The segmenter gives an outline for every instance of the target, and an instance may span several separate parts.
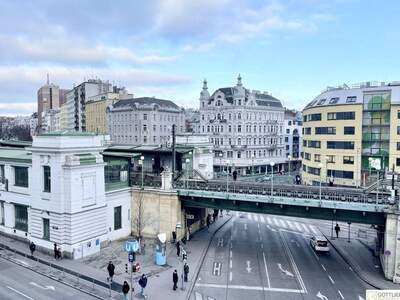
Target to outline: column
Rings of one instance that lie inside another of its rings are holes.
[[[392,280],[396,283],[400,283],[400,241],[397,239],[400,234],[400,216],[396,214],[387,214],[384,238],[384,251],[381,255],[381,259],[382,265],[384,272],[385,278]]]

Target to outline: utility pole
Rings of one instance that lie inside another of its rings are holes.
[[[174,183],[175,177],[175,168],[176,164],[175,145],[175,124],[173,124],[172,127],[172,154],[173,158],[172,163],[172,180]]]

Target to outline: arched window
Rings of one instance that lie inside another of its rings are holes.
[[[220,120],[221,120],[221,114],[219,112],[217,115],[217,119]]]
[[[241,113],[238,113],[238,118],[240,121],[241,117]]]

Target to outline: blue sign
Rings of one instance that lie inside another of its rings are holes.
[[[134,253],[132,252],[131,251],[128,255],[128,260],[131,264],[134,260]]]
[[[137,240],[129,240],[128,242],[127,240],[124,246],[124,250],[127,252],[135,252],[139,250],[139,244]]]

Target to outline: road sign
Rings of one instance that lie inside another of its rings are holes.
[[[124,249],[127,252],[134,252],[138,251],[139,247],[139,244],[137,240],[129,240],[125,242]]]
[[[132,263],[135,259],[135,255],[134,252],[130,252],[128,255],[128,261]]]
[[[194,215],[190,214],[186,214],[186,219],[194,220],[192,219],[194,219]]]

